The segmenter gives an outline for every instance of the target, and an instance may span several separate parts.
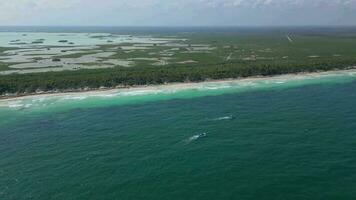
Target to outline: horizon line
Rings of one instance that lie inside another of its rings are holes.
[[[263,28],[274,27],[356,27],[356,25],[176,25],[172,26],[168,25],[0,25],[0,27],[93,27],[122,28],[174,28],[216,28],[235,28],[254,27],[258,28],[259,27]]]

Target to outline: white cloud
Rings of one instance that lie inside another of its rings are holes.
[[[202,16],[213,18],[220,15],[227,15],[227,13],[233,11],[239,15],[239,13],[248,13],[251,9],[270,8],[275,10],[276,14],[284,12],[290,8],[294,8],[291,10],[298,10],[302,16],[305,9],[314,10],[324,15],[326,19],[331,18],[337,13],[340,19],[345,15],[356,17],[356,14],[350,14],[350,11],[356,10],[356,0],[0,0],[0,25],[30,24],[34,22],[38,24],[56,24],[56,20],[60,20],[64,24],[72,20],[77,20],[72,23],[79,23],[84,20],[94,20],[98,18],[102,21],[114,22],[114,19],[127,21],[132,20],[134,26],[134,19],[139,19],[144,21],[144,18],[148,16],[153,18],[150,20],[164,21],[176,17],[189,17],[189,14],[195,17],[188,22],[194,21],[196,17]],[[258,11],[254,14],[263,18],[264,13],[259,13]],[[214,17],[210,12],[216,12]],[[230,14],[230,19],[235,16]],[[244,18],[241,14],[239,18]],[[222,17],[220,21],[225,21]]]
[[[313,6],[313,7],[318,6],[356,6],[356,0],[200,0],[200,2],[213,7],[251,7],[272,6],[282,7],[285,6],[304,6],[308,7]]]
[[[16,23],[16,21],[23,19],[30,18],[38,14],[38,12],[44,12],[49,13],[71,8],[78,6],[85,2],[82,0],[0,0],[0,24],[12,25],[11,21],[12,22]]]

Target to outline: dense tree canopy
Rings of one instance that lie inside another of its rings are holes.
[[[118,67],[110,69],[105,69],[53,72],[33,74],[17,74],[2,76],[0,78],[0,94],[32,93],[37,90],[46,91],[59,91],[80,90],[85,88],[94,89],[102,87],[107,87],[111,88],[120,86],[125,87],[129,86],[153,84],[159,84],[175,82],[197,82],[212,79],[237,78],[253,76],[268,76],[288,73],[311,72],[350,68],[356,64],[356,60],[339,60],[331,59],[322,61],[294,62],[277,63],[269,62],[249,61],[234,63],[226,63],[207,65],[202,66],[193,64],[189,66],[167,66],[145,67],[138,67],[128,68]]]

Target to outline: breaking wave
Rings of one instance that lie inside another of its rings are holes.
[[[0,100],[0,109],[6,108],[12,110],[28,110],[33,108],[40,109],[59,107],[63,108],[67,106],[69,109],[77,107],[96,107],[104,105],[114,105],[131,104],[137,102],[141,102],[161,100],[167,100],[177,98],[191,98],[214,95],[219,95],[229,93],[246,92],[244,91],[283,87],[294,87],[314,84],[353,81],[355,80],[356,70],[347,70],[343,71],[328,72],[308,74],[290,75],[284,75],[273,77],[251,78],[236,80],[219,81],[213,82],[192,83],[172,84],[157,86],[149,86],[140,88],[124,89],[118,89],[103,91],[93,91],[82,93],[38,95],[31,96],[14,99]],[[233,120],[235,116],[223,116],[213,119],[217,121],[226,120]]]

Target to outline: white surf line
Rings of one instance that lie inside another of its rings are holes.
[[[258,76],[243,78],[229,79],[225,79],[206,81],[201,82],[197,83],[171,83],[164,85],[152,85],[136,86],[124,88],[110,89],[100,89],[89,91],[78,92],[72,91],[74,92],[42,93],[35,93],[31,95],[15,97],[0,95],[4,99],[0,99],[0,108],[4,107],[8,107],[9,103],[13,103],[13,107],[17,105],[22,104],[21,100],[31,100],[31,101],[44,98],[62,98],[66,99],[71,98],[71,99],[76,98],[79,100],[82,98],[91,97],[102,97],[121,96],[119,95],[125,96],[141,94],[143,95],[148,94],[156,93],[161,91],[166,92],[169,94],[176,91],[180,91],[188,89],[200,89],[206,84],[218,84],[217,87],[221,84],[223,85],[226,84],[230,85],[233,84],[237,84],[237,86],[250,86],[252,82],[257,81],[257,82],[261,81],[267,83],[282,82],[290,80],[296,80],[325,78],[329,77],[338,76],[356,77],[356,65],[352,68],[347,70],[334,70],[322,72],[300,73],[269,76],[262,77]]]
[[[289,35],[286,35],[286,37],[290,43],[293,43],[294,42],[290,37]]]
[[[231,58],[233,53],[232,52],[227,56],[225,61],[229,61]]]

